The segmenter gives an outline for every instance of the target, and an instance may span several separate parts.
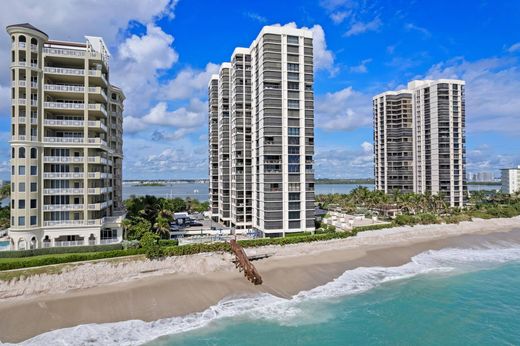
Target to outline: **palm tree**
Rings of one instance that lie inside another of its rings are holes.
[[[161,212],[159,216],[158,216],[154,225],[154,228],[157,234],[161,236],[161,238],[169,238],[170,234],[170,223],[168,218]]]

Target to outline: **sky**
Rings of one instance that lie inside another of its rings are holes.
[[[53,39],[85,42],[84,35],[103,37],[111,52],[110,83],[120,86],[126,94],[124,118],[124,179],[182,179],[207,177],[207,84],[211,74],[216,73],[221,63],[229,60],[234,48],[240,46],[249,47],[263,26],[277,24],[309,28],[314,34],[315,98],[315,173],[317,178],[350,178],[373,177],[371,97],[381,92],[403,88],[409,80],[429,78],[456,78],[466,80],[467,172],[499,172],[500,168],[520,165],[520,1],[447,0],[427,1],[358,1],[354,0],[282,1],[115,0],[111,1],[3,0],[0,4],[0,23],[2,27],[15,23],[29,22],[45,32]],[[10,51],[9,35],[3,33],[0,37],[0,179],[9,179],[10,101],[9,57]]]

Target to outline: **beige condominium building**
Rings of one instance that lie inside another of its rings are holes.
[[[396,189],[405,192],[410,192],[409,167],[413,167],[413,192],[422,193],[442,194],[450,206],[459,207],[465,204],[467,197],[467,191],[465,165],[466,161],[465,142],[465,82],[460,80],[442,79],[438,80],[416,80],[409,82],[406,90],[384,93],[373,97],[374,123],[374,155],[376,188],[388,192]],[[395,167],[402,167],[401,171],[407,173],[402,175],[396,174]],[[413,155],[410,160],[410,138]]]
[[[265,26],[249,48],[236,48],[231,57],[231,62],[222,64],[218,78],[218,149],[219,155],[217,165],[211,155],[213,134],[210,129],[210,170],[218,166],[218,183],[230,181],[229,220],[221,212],[226,208],[220,208],[220,200],[226,197],[224,188],[219,198],[219,214],[213,217],[238,230],[255,229],[265,236],[283,236],[287,233],[314,230],[314,171],[313,166],[314,140],[313,47],[312,31],[274,26]],[[217,77],[213,76],[209,83],[209,105],[213,104],[215,95],[211,91]],[[228,109],[229,133],[225,133],[225,119],[222,110]],[[210,110],[210,120],[215,114]]]
[[[12,164],[11,187],[11,224],[9,235],[14,249],[103,244],[118,242],[122,239],[121,222],[124,215],[122,200],[122,117],[124,96],[123,91],[109,83],[109,53],[101,37],[86,36],[83,43],[50,40],[46,33],[26,23],[7,26],[7,31],[11,40],[11,64],[12,96],[11,160]]]

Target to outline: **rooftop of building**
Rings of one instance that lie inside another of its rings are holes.
[[[32,30],[36,31],[48,37],[48,36],[46,33],[39,29],[29,23],[18,23],[20,24],[15,24],[9,25],[6,27],[7,31],[8,29],[18,27]]]

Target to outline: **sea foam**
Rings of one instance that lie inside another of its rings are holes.
[[[450,248],[439,250],[430,250],[413,257],[410,262],[398,267],[362,267],[347,271],[331,282],[307,291],[302,291],[288,300],[268,294],[238,297],[224,300],[202,312],[180,317],[167,318],[151,322],[135,320],[114,323],[96,324],[89,324],[47,332],[21,343],[23,345],[139,345],[166,335],[172,335],[204,327],[215,321],[233,317],[244,319],[272,321],[284,325],[292,325],[313,322],[305,318],[305,304],[361,293],[379,286],[383,283],[412,277],[422,274],[435,272],[450,273],[463,272],[490,267],[503,263],[520,260],[520,244],[504,244],[500,247],[492,246],[470,249]]]

